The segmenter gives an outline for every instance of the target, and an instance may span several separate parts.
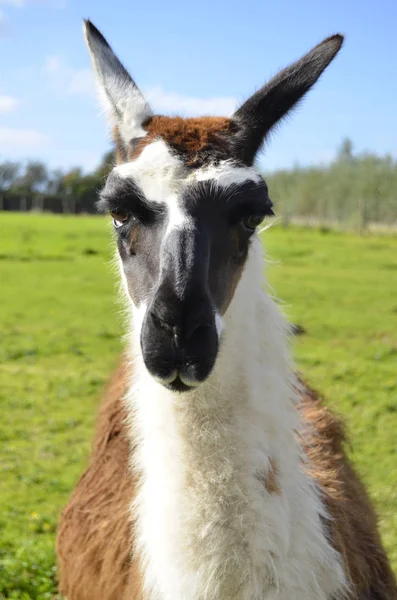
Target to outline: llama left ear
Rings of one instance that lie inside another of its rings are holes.
[[[100,94],[106,111],[113,125],[118,125],[119,135],[125,144],[136,138],[146,134],[141,125],[151,116],[152,112],[147,102],[132,78],[114,53],[104,37],[90,21],[86,20],[84,24],[84,33],[94,69]]]
[[[236,154],[247,164],[251,165],[256,154],[270,130],[292,109],[314,84],[339,51],[344,39],[342,35],[338,34],[326,39],[299,60],[280,72],[244,103],[235,113],[232,118],[238,128],[234,141]]]

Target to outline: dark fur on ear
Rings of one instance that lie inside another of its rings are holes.
[[[326,39],[299,60],[281,71],[243,104],[235,113],[232,118],[238,124],[238,132],[235,136],[234,142],[236,155],[246,164],[251,165],[256,154],[270,130],[289,112],[310,89],[333,59],[340,49],[344,39],[342,35],[338,34]]]

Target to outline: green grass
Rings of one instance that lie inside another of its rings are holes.
[[[56,591],[53,545],[58,516],[86,462],[90,447],[93,424],[102,389],[121,349],[119,338],[122,328],[116,297],[116,282],[108,262],[112,252],[107,222],[101,217],[61,217],[49,215],[22,215],[1,213],[0,218],[0,270],[1,292],[0,323],[0,482],[0,597],[24,600],[54,598]],[[277,263],[269,266],[270,281],[278,296],[283,299],[285,312],[308,332],[295,340],[297,362],[309,382],[326,394],[329,401],[346,418],[351,434],[351,454],[378,507],[383,538],[396,570],[397,566],[397,257],[397,237],[362,237],[297,229],[284,230],[275,227],[264,234],[269,257]]]

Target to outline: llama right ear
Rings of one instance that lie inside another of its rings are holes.
[[[146,132],[142,129],[142,125],[152,114],[150,107],[132,78],[116,56],[103,36],[89,20],[84,20],[84,33],[94,69],[99,90],[104,107],[113,125],[117,125],[119,134],[125,144],[135,138],[143,136]]]
[[[235,113],[232,118],[237,127],[234,143],[237,155],[247,164],[251,165],[256,154],[270,130],[295,106],[314,84],[339,51],[344,39],[342,35],[338,34],[324,40],[299,60],[281,71],[243,104]]]

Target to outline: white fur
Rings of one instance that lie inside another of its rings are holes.
[[[178,376],[178,372],[176,369],[167,377],[161,377],[157,376],[156,379],[159,383],[163,385],[167,385],[173,382]]]
[[[134,160],[120,165],[114,168],[114,172],[122,178],[132,178],[141,188],[148,200],[152,200],[158,202],[164,202],[164,197],[171,193],[179,191],[185,170],[180,159],[172,153],[169,147],[163,140],[158,139],[145,147],[138,157]]]
[[[182,160],[173,153],[164,140],[158,139],[145,147],[141,154],[134,160],[115,167],[115,171],[120,177],[133,179],[143,190],[148,200],[159,202],[167,202],[166,198],[170,191],[179,192],[185,185],[197,182],[210,181],[216,186],[225,189],[251,181],[258,183],[262,180],[260,176],[253,167],[239,167],[230,160],[225,160],[215,165],[210,165],[191,171],[184,166]]]
[[[142,123],[152,115],[152,111],[142,94],[124,69],[111,48],[105,45],[96,37],[91,35],[89,28],[85,25],[84,30],[85,39],[88,47],[97,81],[99,94],[104,108],[112,124],[117,123],[122,137],[126,143],[135,138],[145,136],[147,132],[142,127]]]
[[[240,185],[248,181],[252,181],[258,183],[263,179],[261,177],[256,171],[254,167],[238,167],[230,160],[225,160],[216,165],[212,165],[195,170],[191,175],[190,180],[197,181],[213,181],[216,186],[223,188],[228,188],[234,186]]]
[[[224,329],[224,320],[221,315],[217,312],[215,314],[215,324],[218,335],[218,337],[220,337]]]
[[[139,342],[144,309],[134,309],[131,342],[135,382],[126,399],[134,422],[131,432],[133,443],[138,442],[138,455],[132,459],[142,478],[141,489],[132,510],[138,518],[138,546],[142,559],[146,598],[152,600],[326,600],[341,598],[345,589],[345,578],[340,557],[327,542],[319,517],[327,517],[318,492],[303,468],[304,461],[294,434],[301,429],[293,389],[293,367],[290,363],[287,339],[287,326],[276,305],[262,290],[263,261],[261,243],[254,239],[243,275],[224,318],[223,342],[213,373],[200,387],[182,395],[168,391],[151,377],[144,367]],[[280,494],[266,492],[262,476],[269,471],[272,463],[277,465]]]
[[[190,377],[185,375],[181,372],[180,374],[179,372],[179,377],[182,382],[183,383],[187,386],[193,388],[194,388],[198,387],[201,383],[201,382],[195,379],[190,378]]]
[[[168,213],[168,223],[167,234],[176,228],[188,228],[192,226],[191,220],[184,212],[178,197],[182,187],[186,171],[181,162],[176,156],[172,154],[169,148],[163,140],[158,140],[145,147],[136,160],[114,167],[114,171],[119,177],[132,179],[140,188],[148,201],[157,204],[166,204]]]
[[[180,198],[184,187],[195,182],[210,181],[216,186],[224,189],[239,185],[247,181],[259,182],[261,178],[256,172],[254,168],[246,167],[238,167],[231,161],[221,161],[219,165],[197,169],[191,172],[184,166],[182,161],[173,153],[168,145],[163,140],[158,139],[145,147],[139,156],[134,160],[115,167],[114,171],[119,177],[131,179],[139,186],[147,200],[156,204],[166,204],[168,212],[168,220],[167,235],[174,229],[193,228],[193,222],[184,211]]]

